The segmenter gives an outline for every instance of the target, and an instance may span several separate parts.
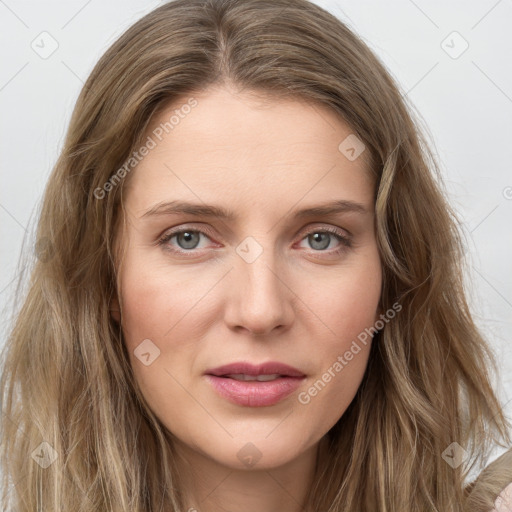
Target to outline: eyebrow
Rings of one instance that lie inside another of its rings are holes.
[[[219,206],[187,202],[178,200],[159,203],[147,210],[140,218],[146,218],[156,216],[179,214],[185,214],[200,217],[213,217],[228,221],[232,221],[236,220],[237,216],[234,212]],[[324,216],[342,213],[352,213],[367,214],[369,212],[362,204],[348,200],[336,200],[297,211],[293,214],[298,219],[320,216]]]

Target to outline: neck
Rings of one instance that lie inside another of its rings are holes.
[[[292,460],[278,467],[260,468],[241,469],[226,466],[178,441],[174,443],[177,455],[177,464],[181,482],[184,510],[188,512],[228,512],[242,510],[246,512],[304,512],[308,492],[313,481],[317,459],[325,454],[326,438],[322,440]]]

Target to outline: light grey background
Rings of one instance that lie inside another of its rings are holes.
[[[469,259],[468,291],[477,321],[489,338],[501,364],[501,374],[495,384],[508,415],[512,418],[512,267],[512,58],[512,0],[457,1],[395,0],[391,2],[344,0],[337,1],[315,1],[331,11],[358,33],[383,61],[420,113],[437,152],[452,201],[464,223]],[[33,232],[36,210],[49,174],[60,150],[74,103],[84,81],[103,52],[132,23],[161,3],[156,1],[114,0],[103,2],[96,0],[36,1],[0,0],[0,103],[1,109],[0,166],[1,172],[0,203],[0,296],[2,344],[5,338],[18,270],[17,265],[24,236]],[[27,248],[32,250],[33,238],[27,238]],[[52,46],[59,45],[51,55]]]

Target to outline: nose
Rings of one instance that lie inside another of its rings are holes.
[[[228,326],[232,329],[240,331],[244,330],[256,335],[268,335],[273,331],[289,329],[294,317],[293,303],[295,299],[295,295],[286,281],[285,274],[281,265],[276,265],[276,258],[272,255],[270,250],[266,250],[253,262],[249,263],[240,258],[236,261],[234,270],[230,272],[231,290],[229,304],[226,309],[225,320]]]

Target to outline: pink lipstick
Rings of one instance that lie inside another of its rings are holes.
[[[250,407],[261,407],[275,405],[296,390],[301,384],[306,375],[297,369],[279,362],[269,362],[257,365],[246,362],[240,362],[221,366],[206,371],[205,376],[218,394],[235,404]]]

